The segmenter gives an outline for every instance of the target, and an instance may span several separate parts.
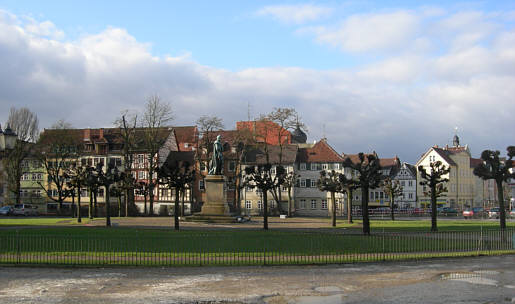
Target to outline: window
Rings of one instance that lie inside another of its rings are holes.
[[[413,181],[408,181],[408,186],[411,187],[413,186]]]
[[[314,188],[316,187],[316,180],[312,179],[311,182],[311,187]]]
[[[338,163],[333,163],[333,169],[336,170],[340,170],[340,164]]]
[[[287,192],[288,191],[288,187],[287,186],[283,186],[281,187],[282,191],[283,192]]]
[[[144,162],[144,155],[142,154],[138,154],[137,157],[137,163],[139,164],[143,164]]]
[[[322,209],[327,209],[328,208],[327,204],[327,200],[322,200],[322,205],[321,203]]]
[[[413,193],[409,193],[408,195],[409,199],[412,199],[413,197]]]
[[[316,209],[317,208],[317,204],[316,200],[311,200],[311,209]]]
[[[322,170],[328,170],[328,164],[324,164],[326,163],[322,164]]]
[[[300,187],[305,188],[306,186],[306,179],[300,179]]]
[[[144,171],[138,171],[138,179],[145,179],[146,172]]]
[[[378,198],[383,199],[384,193],[383,192],[379,192],[380,197]]]
[[[306,179],[306,187],[311,187],[311,179]]]
[[[161,196],[164,197],[168,197],[168,189],[161,189]]]
[[[306,209],[306,201],[305,199],[301,199],[300,202],[300,209]]]
[[[403,188],[405,185],[405,181],[401,181],[400,184]]]
[[[259,211],[260,210],[264,209],[263,208],[263,205],[261,201],[259,200],[257,203]]]
[[[269,206],[271,209],[275,208],[275,200],[270,200],[269,205]]]
[[[229,162],[229,172],[234,172],[236,167],[236,163],[234,161],[230,161],[232,162]]]
[[[300,163],[300,168],[298,169],[302,170],[306,170],[306,163]]]
[[[248,199],[245,203],[245,208],[248,209],[252,209],[252,202],[249,200]]]
[[[270,170],[270,174],[273,175],[277,174],[276,173],[276,168],[274,167],[273,166]]]
[[[200,191],[204,191],[205,189],[205,182],[202,178],[202,180],[199,180],[199,189]]]

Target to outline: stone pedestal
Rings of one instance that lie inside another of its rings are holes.
[[[224,192],[224,185],[225,183],[223,175],[209,175],[205,178],[206,200],[201,208],[201,212],[185,218],[186,221],[210,222],[229,223],[236,222],[238,218],[231,216],[230,211]]]
[[[224,185],[225,183],[223,175],[208,175],[205,179],[206,201],[202,207],[200,214],[203,215],[230,215],[229,207],[226,201],[226,198],[224,194]]]

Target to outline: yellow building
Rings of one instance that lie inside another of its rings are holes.
[[[429,172],[429,167],[431,162],[441,161],[446,167],[450,167],[450,171],[446,177],[450,180],[445,185],[448,191],[436,200],[439,207],[447,206],[460,209],[467,207],[483,206],[483,181],[472,173],[474,168],[483,161],[479,159],[472,158],[468,145],[461,146],[459,142],[459,137],[455,134],[452,147],[447,146],[443,147],[433,146],[422,156],[416,164],[416,167],[423,166]],[[428,187],[417,184],[417,194],[419,206],[424,207],[430,205],[430,198],[428,194]],[[421,182],[420,172],[417,172],[417,180]]]

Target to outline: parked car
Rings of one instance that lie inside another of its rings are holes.
[[[456,216],[458,215],[458,211],[456,209],[449,207],[444,207],[438,212],[441,214],[445,216]]]
[[[509,217],[511,218],[515,218],[515,208],[513,209],[509,212]]]
[[[462,214],[465,219],[471,219],[473,217],[474,213],[472,209],[470,208],[465,208],[467,209],[463,210]]]
[[[38,215],[37,208],[36,206],[33,206],[29,204],[17,204],[15,205],[14,206],[13,215],[36,216]]]
[[[491,208],[488,213],[488,216],[491,220],[491,218],[495,218],[498,219],[500,215],[500,208],[498,207],[493,207],[495,208]]]
[[[4,215],[7,216],[12,214],[13,212],[13,208],[10,206],[4,206],[0,208],[0,215]]]

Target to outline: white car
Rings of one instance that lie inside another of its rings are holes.
[[[37,208],[36,206],[33,206],[29,204],[18,204],[14,205],[13,213],[11,214],[16,215],[32,216],[36,216],[38,215]]]

